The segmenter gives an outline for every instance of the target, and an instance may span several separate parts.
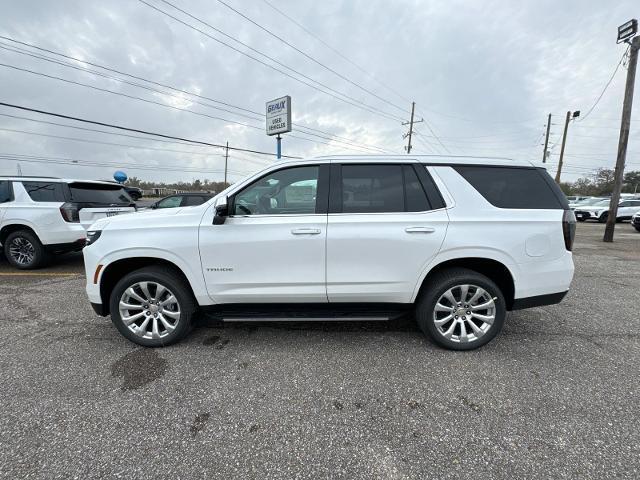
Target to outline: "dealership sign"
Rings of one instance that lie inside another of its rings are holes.
[[[266,105],[266,131],[267,135],[275,135],[291,131],[291,96],[286,96],[267,102]]]

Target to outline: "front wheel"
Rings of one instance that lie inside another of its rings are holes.
[[[128,339],[137,344],[148,347],[166,346],[177,342],[187,335],[191,328],[191,321],[196,308],[196,302],[189,287],[178,271],[156,267],[146,267],[128,274],[117,283],[111,294],[110,301],[111,318],[117,329]]]
[[[471,350],[484,345],[493,339],[502,329],[506,313],[506,306],[503,294],[495,283],[487,277],[471,270],[459,268],[439,272],[430,280],[426,290],[416,304],[416,318],[421,330],[435,343],[445,348],[455,350]]]
[[[606,223],[608,218],[608,214],[609,213],[605,212],[598,218],[598,222],[601,223]]]

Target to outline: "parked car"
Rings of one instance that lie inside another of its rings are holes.
[[[587,199],[592,198],[588,196],[572,195],[573,196],[568,196],[566,197],[569,204],[577,203]]]
[[[639,212],[635,214],[634,214],[631,221],[632,226],[639,232],[640,232],[640,212]]]
[[[108,182],[62,179],[42,177],[0,177],[0,239],[7,261],[13,266],[20,269],[30,269],[37,268],[45,262],[50,254],[81,250],[85,244],[86,228],[100,218],[110,217],[135,210],[135,205],[122,186]]]
[[[586,206],[593,205],[602,201],[603,200],[607,200],[607,197],[588,197],[579,201],[573,202],[569,202],[569,206],[573,211],[577,208],[581,208]]]
[[[576,221],[563,194],[545,170],[524,161],[478,158],[372,156],[344,156],[278,163],[234,185],[201,206],[177,210],[160,210],[96,221],[88,233],[88,245],[84,250],[88,297],[97,314],[110,315],[116,328],[128,339],[143,346],[164,346],[178,341],[189,332],[195,312],[201,310],[226,321],[311,320],[388,320],[413,311],[422,331],[442,347],[465,351],[486,344],[501,331],[507,311],[559,303],[568,291],[574,271],[572,252]]]
[[[136,187],[129,186],[125,186],[124,188],[125,190],[133,200],[137,202],[137,201],[141,199],[143,195],[143,191],[140,188]]]
[[[576,208],[575,213],[577,221],[585,221],[590,219],[599,221],[601,223],[605,223],[609,215],[610,199],[606,199],[592,205]],[[640,200],[623,200],[618,205],[618,209],[616,217],[616,221],[630,220],[633,215],[640,210]]]
[[[165,197],[151,205],[149,209],[158,209],[171,208],[200,205],[212,198],[212,195],[207,193],[182,193]]]

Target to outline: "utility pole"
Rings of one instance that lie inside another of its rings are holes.
[[[415,121],[414,119],[415,107],[415,102],[412,102],[411,115],[409,122],[403,122],[402,125],[409,125],[409,129],[407,133],[403,135],[403,139],[408,137],[408,144],[405,148],[407,154],[411,154],[412,145],[412,141],[413,127],[414,123],[419,123],[424,121],[423,119]]]
[[[611,198],[608,217],[603,238],[604,243],[613,241],[618,205],[623,182],[625,165],[631,118],[638,53],[640,49],[640,36],[634,38],[630,43],[629,59],[621,123],[616,165],[614,175],[614,185]]]
[[[569,122],[571,117],[571,111],[567,111],[563,134],[563,138],[562,140],[560,156],[555,179],[556,183],[560,183],[561,172],[563,164],[563,160],[566,142]]]
[[[543,153],[543,158],[542,162],[546,164],[547,155],[548,155],[547,151],[549,139],[551,122],[551,118],[552,116],[550,112],[548,115],[547,127],[546,130],[546,134]]]
[[[224,179],[224,183],[227,184],[228,161],[229,152],[229,148],[228,141],[226,142],[225,153],[225,160]]]

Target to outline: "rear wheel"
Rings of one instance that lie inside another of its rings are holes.
[[[477,348],[489,342],[501,331],[506,314],[506,307],[503,294],[494,282],[487,277],[471,270],[460,268],[456,268],[437,273],[429,282],[428,289],[422,294],[416,306],[416,318],[421,330],[435,343],[445,348],[455,350],[469,350]]]
[[[20,230],[12,232],[8,235],[4,243],[4,253],[7,260],[13,267],[26,270],[39,268],[47,261],[48,255],[44,247],[35,234],[28,230]]]
[[[117,283],[111,294],[110,301],[111,318],[117,329],[127,338],[133,342],[148,347],[166,346],[177,342],[187,335],[191,328],[191,321],[197,306],[189,286],[178,272],[156,267],[147,267],[128,274]]]

